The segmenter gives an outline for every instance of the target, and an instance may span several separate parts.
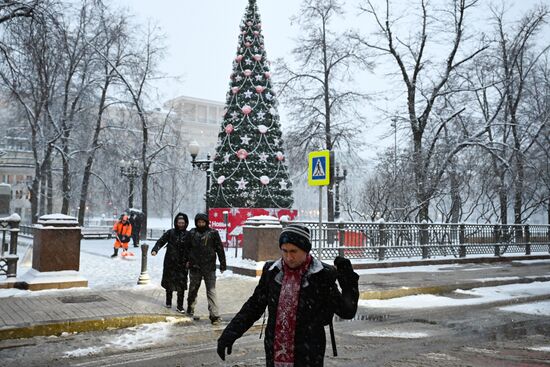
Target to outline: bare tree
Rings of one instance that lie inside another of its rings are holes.
[[[47,118],[46,110],[53,102],[53,96],[59,69],[59,53],[51,46],[50,39],[55,32],[55,22],[57,2],[43,2],[43,6],[48,8],[48,12],[34,14],[34,22],[9,22],[0,47],[3,57],[0,63],[0,76],[11,97],[18,103],[28,124],[30,135],[30,144],[33,156],[35,173],[32,181],[29,185],[31,208],[31,215],[33,223],[38,219],[39,204],[42,208],[46,199],[41,193],[46,193],[46,187],[51,185],[51,180],[45,181],[51,173],[51,162],[54,144],[61,136],[60,131],[50,124]]]
[[[109,90],[118,77],[115,70],[124,62],[125,52],[125,45],[128,37],[127,22],[127,15],[121,14],[116,16],[112,14],[101,4],[97,4],[98,8],[98,21],[95,32],[98,36],[93,40],[94,50],[104,56],[96,59],[99,64],[98,76],[94,81],[98,94],[95,121],[91,138],[89,142],[80,189],[78,220],[81,225],[84,223],[84,219],[86,212],[90,180],[93,174],[93,167],[97,152],[102,146],[100,135],[106,125],[104,119],[105,113],[112,102],[109,102]]]
[[[475,6],[478,1],[454,0],[449,7],[436,14],[432,14],[429,1],[420,0],[420,14],[418,18],[418,32],[409,39],[397,36],[394,27],[399,20],[392,12],[390,1],[385,0],[385,11],[378,11],[372,1],[366,0],[360,8],[374,20],[379,30],[378,35],[382,42],[372,41],[364,37],[357,37],[366,47],[392,59],[397,69],[406,92],[406,118],[410,125],[412,144],[411,159],[414,165],[414,181],[419,208],[417,220],[429,220],[429,202],[437,190],[441,179],[454,155],[468,146],[475,144],[477,139],[485,134],[485,128],[481,128],[477,133],[470,134],[467,140],[459,143],[447,151],[438,154],[439,139],[444,131],[446,124],[452,121],[460,114],[461,110],[447,111],[447,117],[437,116],[433,119],[434,109],[443,97],[456,91],[451,88],[450,81],[465,65],[488,47],[483,45],[471,51],[462,51],[465,40],[465,22],[468,11]],[[442,62],[438,63],[438,51],[429,55],[429,47],[437,47],[440,55],[442,48],[436,41],[443,38],[448,39],[449,48]],[[426,141],[426,133],[430,128],[433,132],[431,141]],[[415,14],[409,7],[409,14]]]
[[[157,65],[163,53],[162,39],[159,35],[159,30],[149,25],[143,39],[132,39],[136,44],[132,44],[133,52],[129,55],[126,63],[120,67],[116,67],[103,53],[102,56],[114,69],[114,71],[120,79],[130,99],[129,103],[135,110],[140,126],[141,133],[140,156],[140,160],[143,165],[141,179],[141,209],[144,215],[144,224],[141,229],[144,238],[147,231],[148,191],[149,177],[152,165],[157,157],[167,146],[158,140],[151,141],[151,115],[146,108],[148,93],[150,86],[149,82],[153,79],[158,77]],[[163,133],[158,136],[162,137]]]
[[[332,30],[332,18],[343,15],[343,8],[339,0],[304,0],[299,16],[292,20],[300,25],[303,36],[299,37],[292,54],[299,64],[294,68],[279,60],[278,65],[279,77],[282,81],[280,88],[282,99],[290,109],[289,114],[294,123],[286,137],[291,160],[303,161],[308,151],[322,149],[331,151],[338,150],[349,153],[361,145],[360,134],[364,126],[365,120],[357,110],[359,102],[365,99],[365,95],[360,92],[353,83],[353,73],[357,71],[357,67],[367,67],[366,58],[346,34],[342,33],[338,34]],[[333,182],[331,182],[327,190],[328,221],[334,221],[334,205]]]
[[[503,20],[504,12],[493,12],[499,36],[500,69],[502,74],[503,86],[502,90],[505,100],[503,119],[504,128],[510,131],[509,143],[512,149],[511,161],[513,165],[514,201],[514,223],[519,224],[523,222],[522,215],[525,183],[526,155],[534,145],[547,121],[522,119],[520,115],[520,109],[525,96],[525,85],[530,74],[534,69],[539,59],[550,49],[549,44],[540,51],[530,52],[530,44],[541,28],[549,14],[547,7],[541,6],[525,15],[521,21],[518,28],[513,35],[509,35],[505,28]]]
[[[0,0],[0,24],[4,23],[16,18],[23,17],[29,18],[34,16],[35,9],[39,7],[40,0],[25,1],[5,0]]]

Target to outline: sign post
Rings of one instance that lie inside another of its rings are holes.
[[[308,184],[311,186],[319,186],[319,218],[318,241],[318,256],[321,260],[321,244],[322,222],[322,200],[323,186],[329,185],[330,181],[330,153],[327,149],[322,151],[318,151],[310,152],[308,158]]]

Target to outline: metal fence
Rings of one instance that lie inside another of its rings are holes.
[[[310,228],[314,255],[324,259],[334,258],[339,255],[350,258],[383,260],[391,258],[413,258],[454,257],[461,258],[471,255],[488,255],[501,256],[505,254],[513,254],[550,253],[550,225],[544,225],[443,224],[431,223],[398,223],[324,222],[319,229],[319,222],[294,221]]]
[[[112,226],[82,226],[81,229],[81,239],[106,239],[114,238]],[[159,229],[147,229],[147,240],[158,240],[166,230]],[[34,227],[31,225],[21,225],[20,232],[23,236],[33,237],[34,233]]]
[[[502,256],[506,254],[513,254],[550,253],[550,225],[455,224],[415,223],[323,222],[319,230],[319,222],[307,221],[293,221],[306,226],[310,229],[314,255],[323,259],[331,259],[339,255],[349,258],[384,260],[394,258],[421,258],[450,257],[463,258],[469,255],[487,255]],[[112,231],[111,227],[82,227],[82,239],[100,238],[110,238]],[[161,229],[147,229],[147,240],[156,241],[166,231]],[[32,236],[33,226],[21,226],[21,234]],[[282,222],[283,226],[290,222]]]
[[[17,215],[5,218],[0,218],[0,230],[2,237],[0,256],[0,276],[5,276],[8,278],[15,278],[17,274],[17,264],[18,260],[17,251],[17,242],[19,231],[20,218]]]

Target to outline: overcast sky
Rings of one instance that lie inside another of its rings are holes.
[[[228,89],[229,77],[232,70],[232,62],[236,54],[240,22],[249,0],[156,0],[114,0],[121,6],[127,8],[141,20],[151,19],[161,27],[166,36],[167,55],[162,65],[163,71],[169,75],[182,77],[179,83],[171,82],[165,93],[168,98],[183,95],[223,102]],[[262,19],[267,54],[269,61],[286,55],[293,46],[291,39],[293,30],[288,19],[298,12],[300,0],[258,0],[259,11]]]
[[[166,37],[167,54],[161,65],[162,72],[170,76],[179,76],[181,80],[163,80],[160,88],[162,102],[181,95],[223,102],[228,89],[229,77],[232,70],[232,62],[236,54],[240,22],[249,0],[112,0],[115,5],[126,8],[137,17],[137,22],[146,25],[149,19],[162,29]],[[291,24],[290,17],[299,13],[301,0],[257,0],[259,10],[263,24],[262,28],[268,60],[273,61],[279,58],[286,58],[286,62],[291,62],[290,51],[296,45],[293,41],[299,31],[298,24]],[[367,72],[357,75],[356,84],[362,91],[371,93],[373,97],[371,104],[365,106],[367,115],[372,119],[368,137],[370,156],[384,146],[393,145],[394,141],[389,118],[379,116],[379,110],[391,110],[399,107],[391,97],[380,98],[379,91],[388,89],[389,80],[383,69],[379,68],[373,73]],[[360,29],[363,34],[371,33],[373,24],[366,15],[358,16],[357,6],[361,0],[346,0],[346,18],[339,21],[340,27]],[[480,30],[489,27],[488,16],[488,6],[501,0],[481,0],[468,19],[468,25],[472,20]],[[544,3],[550,5],[550,0],[530,0],[512,1],[507,2],[510,9],[509,16],[518,20],[520,15],[537,4]],[[412,11],[410,0],[393,0],[391,4],[405,15]],[[284,108],[289,106],[280,106],[283,130],[288,122],[284,117]],[[432,0],[432,4],[448,3],[444,0]],[[411,27],[407,31],[414,31],[416,24],[405,24]],[[375,4],[384,4],[379,0]],[[404,135],[398,139],[406,139]]]

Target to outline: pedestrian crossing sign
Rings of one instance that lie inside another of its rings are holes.
[[[322,186],[329,185],[330,181],[330,152],[327,150],[320,151],[310,152],[308,162],[309,162],[308,169],[308,184],[311,186]]]

